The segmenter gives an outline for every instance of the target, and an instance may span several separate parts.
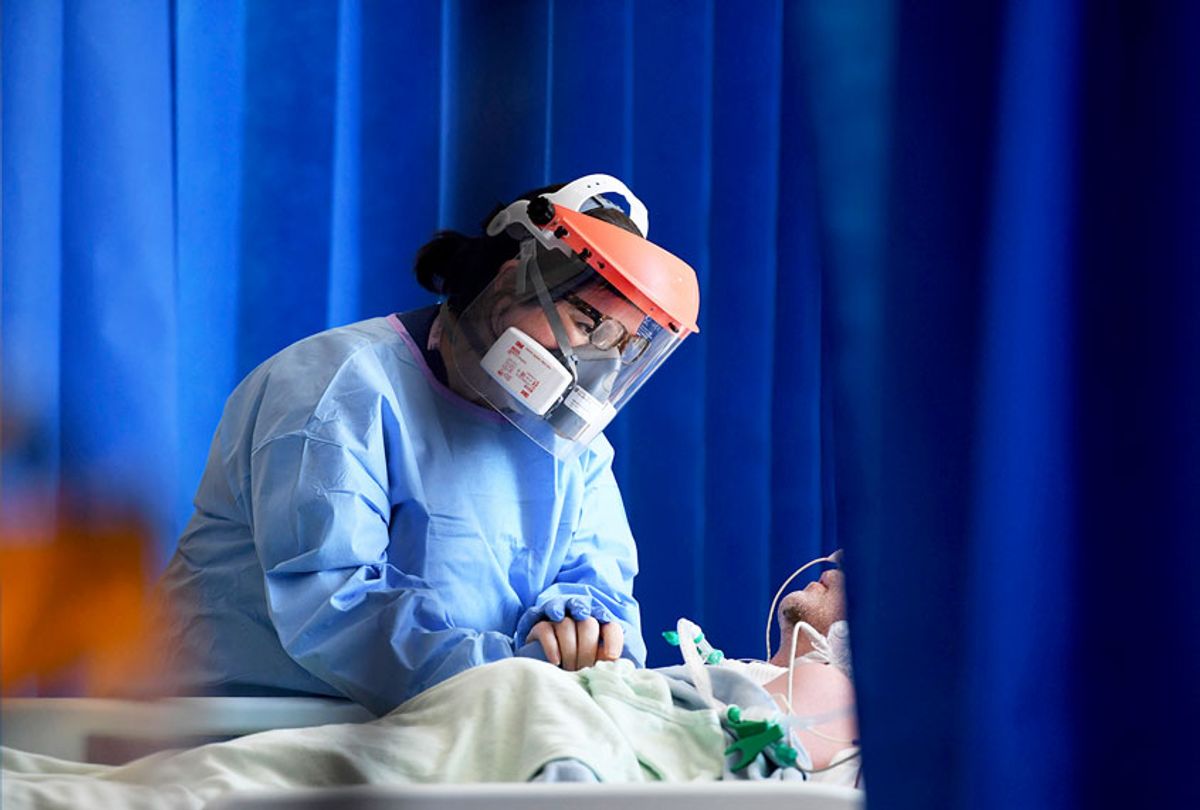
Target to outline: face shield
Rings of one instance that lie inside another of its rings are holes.
[[[504,231],[521,241],[519,252],[444,332],[448,368],[497,411],[555,457],[566,461],[580,454],[695,327],[699,298],[694,272],[681,260],[637,235],[572,209],[596,198],[596,176],[590,176],[546,197],[514,203],[495,217],[487,229],[490,235]],[[590,194],[580,201],[578,184],[588,180]],[[635,215],[640,204],[621,186]],[[634,222],[645,229],[644,208]]]

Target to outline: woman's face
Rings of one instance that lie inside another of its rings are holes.
[[[509,327],[516,327],[545,347],[552,349],[559,348],[545,311],[536,299],[526,299],[514,304],[514,294],[500,296],[493,311],[492,330],[497,338]],[[644,318],[640,310],[621,296],[599,285],[586,285],[572,295],[587,306],[599,312],[601,316],[619,321],[629,334],[636,334]],[[589,342],[589,333],[595,325],[594,318],[569,300],[559,300],[556,305],[557,312],[571,346],[583,346]],[[512,261],[501,267],[501,273],[513,273],[517,262]]]

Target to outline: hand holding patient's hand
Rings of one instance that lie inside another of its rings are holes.
[[[525,641],[539,641],[549,662],[570,672],[592,666],[599,660],[618,660],[623,649],[623,630],[618,622],[610,622],[602,625],[594,618],[578,620],[568,616],[558,622],[543,620],[534,625]]]

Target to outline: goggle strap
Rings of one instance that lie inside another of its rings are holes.
[[[516,271],[515,290],[517,295],[521,296],[525,295],[528,275],[527,269],[530,262],[533,261],[536,248],[536,243],[532,240],[525,240],[521,242]]]
[[[539,302],[543,309],[559,347],[567,362],[567,367],[573,378],[577,383],[576,359],[559,312],[550,296],[549,292],[536,261],[536,255],[532,255],[527,262],[521,263],[528,268],[528,275],[532,280]]]

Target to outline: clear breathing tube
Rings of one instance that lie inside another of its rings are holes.
[[[789,731],[805,730],[809,733],[824,740],[837,743],[858,746],[858,740],[840,738],[825,734],[816,730],[815,726],[849,715],[852,711],[852,706],[847,706],[819,715],[800,717],[795,714],[794,705],[794,676],[798,635],[802,628],[807,628],[805,632],[817,634],[816,630],[806,623],[798,622],[793,628],[788,669],[788,686],[786,704]]]

